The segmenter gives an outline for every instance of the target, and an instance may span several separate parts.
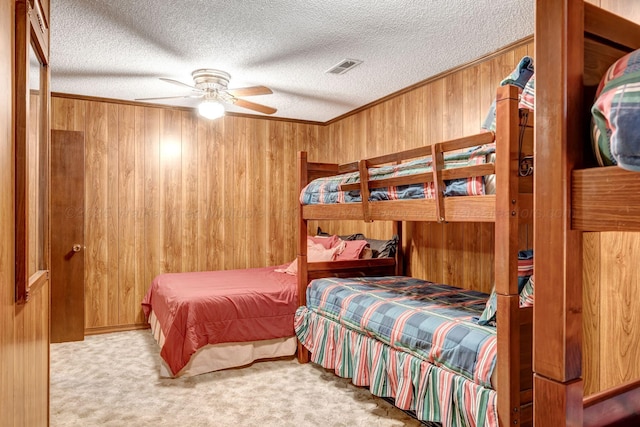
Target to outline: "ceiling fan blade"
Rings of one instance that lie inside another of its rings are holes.
[[[234,104],[243,108],[254,110],[266,114],[271,114],[276,113],[277,109],[259,104],[251,102],[241,99],[236,99]]]
[[[193,90],[200,91],[200,89],[196,88],[196,87],[182,82],[177,80],[166,78],[160,77],[160,80],[173,84],[185,87],[187,87]]]
[[[195,94],[197,95],[191,95],[173,96],[161,97],[141,98],[137,98],[134,100],[139,101],[160,100],[172,99],[189,98],[199,98],[203,96],[204,95],[199,95]]]
[[[232,89],[227,89],[226,92],[233,96],[238,97],[261,95],[273,94],[272,90],[264,86],[254,86],[252,87],[248,87]]]

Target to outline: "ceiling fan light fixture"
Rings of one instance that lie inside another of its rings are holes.
[[[205,118],[211,120],[215,120],[225,115],[225,109],[223,104],[216,100],[205,100],[198,105],[198,111],[199,115]]]

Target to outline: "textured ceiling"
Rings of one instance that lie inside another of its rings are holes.
[[[159,76],[192,84],[191,73],[196,68],[217,68],[232,74],[230,88],[263,85],[273,89],[273,94],[250,97],[246,100],[278,108],[275,117],[325,122],[456,66],[471,61],[533,33],[533,0],[302,0],[298,1],[266,0],[241,1],[234,0],[52,0],[51,5],[51,83],[53,92],[127,100],[150,97],[188,94],[190,89],[160,81]],[[362,64],[341,76],[324,72],[346,58],[362,60]],[[195,98],[166,101],[170,105],[194,107],[198,102]],[[226,110],[240,113],[259,114],[228,104]]]

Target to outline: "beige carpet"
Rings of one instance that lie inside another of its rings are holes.
[[[89,336],[83,342],[51,344],[51,427],[74,426],[217,426],[349,426],[420,426],[421,424],[384,400],[373,396],[365,389],[358,387],[311,363],[300,365],[295,359],[259,362],[247,367],[216,372],[189,378],[175,379],[163,379],[158,376],[159,349],[148,330]]]

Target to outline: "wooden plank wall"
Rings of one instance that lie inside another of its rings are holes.
[[[583,312],[584,355],[583,364],[584,392],[588,395],[640,377],[640,343],[639,337],[640,311],[637,296],[640,292],[640,271],[637,267],[640,256],[640,233],[626,233],[608,232],[604,233],[584,233]],[[587,0],[591,3],[636,22],[640,22],[640,2],[633,0]]]
[[[49,342],[49,292],[48,283],[35,291],[27,305],[16,306],[14,302],[15,265],[13,191],[14,186],[13,163],[12,91],[13,85],[14,5],[15,0],[0,0],[0,185],[3,190],[0,195],[0,425],[21,427],[44,426],[48,425]]]
[[[192,111],[57,97],[52,100],[52,125],[54,129],[84,131],[86,151],[85,168],[86,191],[84,212],[76,213],[77,219],[85,222],[85,254],[86,329],[123,328],[144,323],[140,303],[153,277],[162,272],[231,269],[283,264],[294,259],[295,213],[295,159],[297,151],[315,143],[319,129],[318,125],[237,117],[229,117],[213,122],[197,118]]]

